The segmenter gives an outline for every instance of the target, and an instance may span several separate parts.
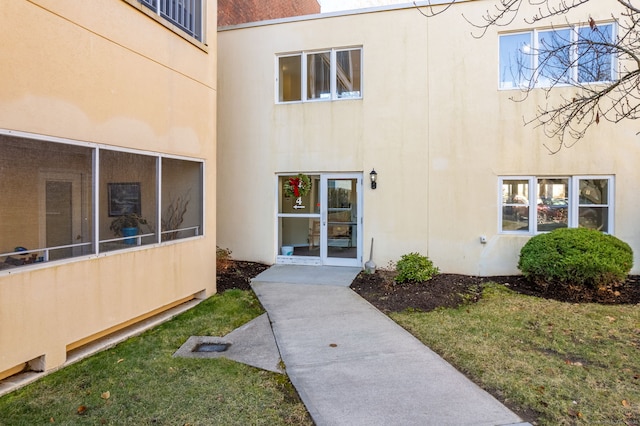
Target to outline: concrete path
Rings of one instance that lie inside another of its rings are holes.
[[[354,292],[348,287],[360,269],[276,265],[254,278],[252,287],[268,314],[287,373],[317,425],[439,425],[507,425],[524,424],[520,418]]]

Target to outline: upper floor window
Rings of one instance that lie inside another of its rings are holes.
[[[203,11],[202,0],[137,0],[146,6],[162,17],[166,19],[199,41],[203,41],[202,19]]]
[[[500,35],[500,89],[546,87],[561,84],[580,84],[612,81],[616,79],[615,55],[613,47],[615,24],[601,24],[594,26],[556,28],[548,30],[535,30],[519,33]]]
[[[557,228],[584,227],[611,233],[613,220],[613,177],[608,176],[602,177],[577,176],[573,177],[531,177],[505,177],[500,180],[500,228],[502,232],[534,233],[550,231]]]
[[[277,102],[287,102],[362,98],[362,48],[348,48],[346,49],[329,49],[321,51],[305,52],[277,56],[277,85],[278,91]]]

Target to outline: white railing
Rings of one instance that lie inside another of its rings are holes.
[[[194,227],[179,228],[179,229],[164,231],[160,232],[162,236],[171,234],[175,235],[180,232],[187,231],[193,231],[193,236],[197,236],[200,235],[199,226],[192,226]]]
[[[0,253],[0,258],[8,258],[14,256],[21,256],[15,260],[22,260],[24,264],[37,263],[49,261],[51,252],[57,250],[73,248],[87,247],[92,245],[91,241],[86,243],[83,243],[64,245],[52,247],[48,247],[29,250],[23,250],[6,253]],[[43,256],[37,256],[42,252]]]
[[[162,17],[168,20],[198,40],[202,42],[202,0],[138,0],[143,4]]]
[[[80,243],[33,249],[28,249],[4,253],[0,253],[0,259],[6,259],[3,261],[9,265],[18,266],[46,262],[50,260],[50,254],[52,251],[66,249],[76,249],[84,247],[93,247],[93,242]],[[97,254],[103,251],[109,251],[127,249],[127,245],[132,246],[141,246],[143,238],[156,236],[158,234],[152,233],[121,237],[110,239],[100,240]],[[176,235],[180,232],[190,232],[195,237],[200,235],[200,226],[194,226],[161,232],[161,236],[170,235]],[[100,250],[99,245],[109,243],[119,243],[121,242],[126,243],[113,248],[112,246],[111,250]],[[5,262],[7,258],[12,258],[16,263]],[[179,238],[166,238],[166,240],[181,239],[188,237],[181,237]],[[135,240],[134,244],[127,244],[128,242]],[[66,258],[76,257],[78,255],[73,255]],[[84,254],[92,254],[92,250],[90,253],[81,253]],[[4,262],[0,260],[0,265]]]

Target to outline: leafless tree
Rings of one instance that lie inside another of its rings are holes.
[[[490,6],[481,17],[463,17],[472,25],[474,37],[483,37],[490,28],[510,25],[520,20],[525,28],[549,18],[562,16],[574,9],[584,9],[586,19],[582,24],[573,22],[547,31],[539,39],[536,47],[529,47],[514,58],[514,62],[508,67],[522,90],[522,96],[512,97],[516,101],[524,101],[533,90],[544,90],[546,94],[546,103],[537,106],[536,116],[524,120],[526,124],[542,127],[547,136],[558,140],[557,146],[547,147],[552,153],[571,145],[582,138],[593,125],[597,125],[603,120],[615,123],[640,117],[640,6],[632,0],[593,0],[591,4],[607,1],[615,11],[610,15],[615,25],[599,23],[593,20],[588,13],[590,0],[494,0],[485,2]],[[432,17],[450,11],[454,6],[457,0],[429,0],[419,4],[414,1],[417,10],[425,16]],[[525,8],[536,12],[523,16]],[[556,89],[560,87],[566,88],[555,95]]]

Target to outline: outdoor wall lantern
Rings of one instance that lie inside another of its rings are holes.
[[[370,173],[371,189],[376,189],[377,185],[377,173],[374,168]]]

